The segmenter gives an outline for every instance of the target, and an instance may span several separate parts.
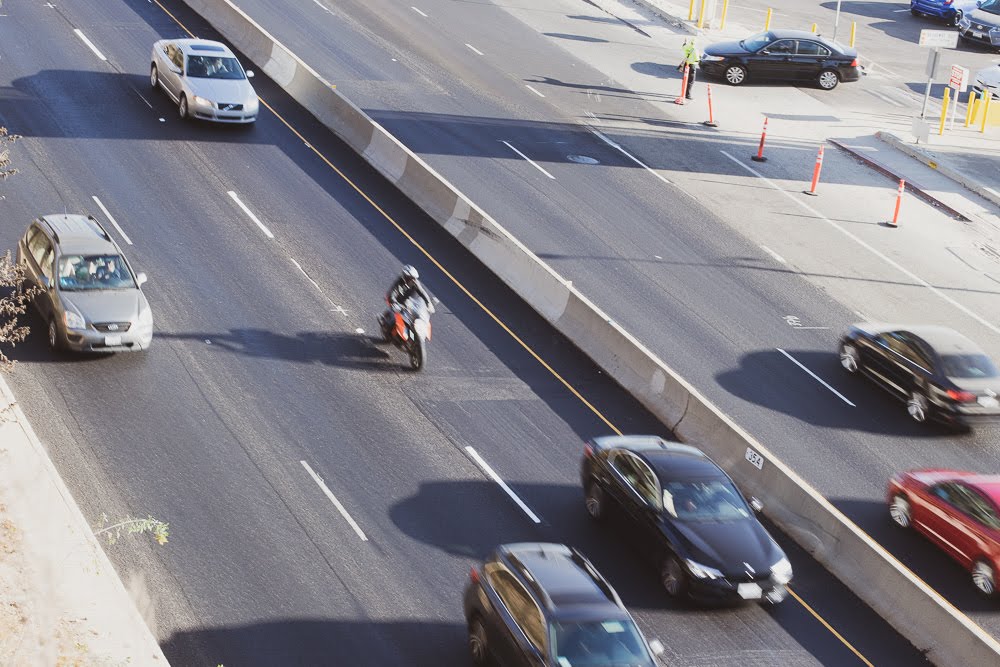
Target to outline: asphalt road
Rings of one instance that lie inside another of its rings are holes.
[[[155,2],[124,0],[64,6],[36,4],[10,7],[0,22],[0,121],[25,137],[14,154],[21,173],[5,183],[1,235],[11,248],[34,215],[65,210],[98,214],[97,196],[124,233],[117,234],[136,270],[146,271],[157,334],[149,353],[79,358],[51,355],[38,331],[17,350],[13,390],[87,516],[152,515],[171,524],[170,542],[162,548],[133,537],[108,549],[121,574],[153,598],[154,626],[173,665],[369,664],[452,665],[466,662],[460,592],[469,567],[501,541],[543,539],[578,544],[615,584],[647,633],[666,642],[668,664],[859,664],[849,644],[874,664],[919,664],[922,657],[820,567],[782,538],[796,568],[796,591],[815,612],[792,600],[774,609],[701,610],[670,605],[616,537],[586,523],[575,475],[584,438],[610,429],[566,387],[574,387],[623,432],[662,432],[662,427],[447,236],[262,76],[254,84],[279,115],[266,112],[251,130],[180,122],[164,94],[149,89],[147,66],[152,41],[184,32]],[[369,335],[387,283],[403,262],[415,263],[441,301],[426,372],[405,373],[401,353],[379,346]],[[535,524],[474,463],[467,449],[473,446],[541,520]],[[550,373],[464,290],[474,295],[559,374]],[[199,19],[174,3],[170,13],[201,36],[214,36]],[[406,230],[427,255],[402,235],[392,221]],[[431,257],[457,277],[450,283]],[[270,239],[237,200],[274,236]]]
[[[1000,467],[995,429],[964,437],[911,424],[901,407],[875,389],[844,379],[835,354],[838,333],[860,316],[819,288],[780,266],[760,248],[727,231],[720,218],[693,193],[665,183],[633,160],[725,180],[741,172],[704,141],[670,135],[670,123],[646,100],[663,93],[628,90],[560,47],[564,42],[597,41],[610,47],[642,27],[627,24],[581,0],[554,0],[542,6],[504,8],[494,4],[422,0],[414,6],[382,0],[284,3],[244,0],[244,9],[496,218],[832,500],[853,519],[950,600],[996,634],[1000,634],[1000,614],[976,596],[965,573],[925,542],[894,532],[886,517],[883,495],[887,478],[899,469],[934,466],[987,470]],[[609,133],[631,158],[590,131],[588,109],[598,106],[603,118],[644,119],[663,133]],[[844,105],[866,105],[875,112],[890,103],[868,93],[870,82],[837,89]],[[654,44],[635,54],[635,71],[664,72],[670,56]],[[855,402],[852,407],[834,397],[780,352],[779,347]],[[869,56],[892,52],[893,66],[916,47],[874,40]],[[566,30],[538,32],[546,16],[553,24],[587,26],[586,35]],[[787,313],[825,328],[803,332],[788,326]],[[919,322],[927,314],[914,304],[906,317]],[[823,178],[862,178],[856,168]],[[910,32],[915,18],[898,13]],[[580,156],[600,163],[581,165]],[[771,214],[747,210],[747,217]]]

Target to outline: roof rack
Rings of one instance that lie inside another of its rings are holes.
[[[96,217],[92,215],[88,215],[87,219],[95,223],[104,235],[105,240],[117,245],[106,229]]]

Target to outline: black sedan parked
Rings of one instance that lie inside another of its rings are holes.
[[[1000,421],[1000,371],[985,353],[968,338],[946,327],[923,325],[895,325],[865,323],[852,325],[840,342],[840,364],[850,373],[862,373],[905,403],[909,416],[919,423],[934,419],[953,425],[967,426],[980,421]]]
[[[832,90],[841,82],[853,82],[860,78],[857,51],[807,31],[789,30],[774,30],[751,36],[743,40],[717,43],[708,46],[701,57],[700,68],[706,75],[720,77],[732,85],[740,85],[750,77],[760,80],[786,80],[798,82],[812,82],[825,90]]]
[[[593,439],[586,444],[581,468],[586,510],[593,520],[602,520],[614,515],[642,553],[648,556],[656,566],[667,594],[676,598],[687,597],[722,602],[761,600],[778,603],[788,594],[786,586],[792,577],[792,568],[783,551],[757,519],[753,511],[726,473],[699,449],[650,436],[608,436]]]

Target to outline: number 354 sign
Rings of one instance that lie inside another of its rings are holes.
[[[758,453],[751,448],[749,446],[746,450],[745,456],[746,460],[759,469],[762,469],[764,462],[764,458]]]

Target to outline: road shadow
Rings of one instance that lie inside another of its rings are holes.
[[[562,33],[541,33],[545,36],[573,41],[577,41],[591,43],[608,43],[608,40],[605,39],[587,36]]]

